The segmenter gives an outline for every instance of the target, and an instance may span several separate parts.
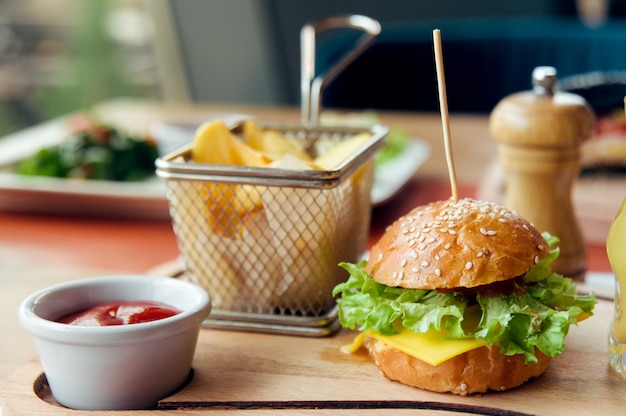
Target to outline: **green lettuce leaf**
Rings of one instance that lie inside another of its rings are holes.
[[[480,319],[473,321],[470,317],[477,307],[468,305],[469,298],[461,293],[454,292],[440,293],[436,291],[390,287],[377,282],[365,272],[365,259],[357,264],[339,263],[350,275],[348,280],[336,286],[333,291],[333,296],[341,296],[337,301],[340,324],[345,327],[365,331],[376,331],[385,335],[396,334],[401,326],[419,333],[446,329],[450,339],[473,338],[491,344],[500,343],[500,353],[507,355],[523,354],[528,365],[536,362],[535,347],[552,358],[564,352],[565,338],[571,324],[576,324],[579,316],[590,316],[597,301],[594,294],[578,295],[572,279],[550,271],[550,265],[559,256],[558,248],[552,248],[550,255],[525,274],[524,281],[528,282],[509,295],[493,296],[476,295]],[[559,241],[548,234],[543,236],[551,247]]]
[[[384,145],[379,150],[375,162],[376,166],[378,167],[392,160],[405,151],[408,146],[410,140],[406,129],[396,126],[391,126]]]

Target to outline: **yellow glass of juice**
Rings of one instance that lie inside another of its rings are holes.
[[[609,362],[614,371],[626,381],[626,264],[626,197],[622,203],[612,223],[607,236],[606,247],[610,264],[615,275],[615,285],[614,318],[609,333]]]

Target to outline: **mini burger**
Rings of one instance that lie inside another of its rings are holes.
[[[465,198],[435,202],[416,208],[390,225],[381,238],[371,249],[369,259],[356,264],[340,263],[351,274],[347,281],[336,286],[333,293],[338,299],[339,318],[342,326],[362,331],[346,349],[353,352],[364,345],[380,370],[388,379],[427,390],[463,395],[510,389],[544,373],[551,359],[563,352],[569,327],[590,316],[596,303],[594,294],[578,295],[573,280],[551,271],[550,265],[559,256],[558,239],[547,234],[540,234],[531,223],[497,204]]]

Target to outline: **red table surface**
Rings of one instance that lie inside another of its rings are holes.
[[[115,272],[143,273],[161,264],[172,261],[178,256],[178,249],[171,221],[150,221],[102,218],[54,216],[13,213],[0,213],[0,264],[18,266],[32,264],[54,266],[100,269]],[[395,199],[384,205],[373,209],[370,246],[380,237],[388,225],[415,206],[437,200],[450,198],[451,192],[447,182],[424,179],[410,182]],[[604,246],[588,245],[588,270],[602,272],[611,271]],[[474,196],[475,186],[459,185],[459,197]]]

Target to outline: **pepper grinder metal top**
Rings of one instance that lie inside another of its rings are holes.
[[[543,66],[534,68],[532,75],[532,80],[533,90],[536,95],[543,96],[553,96],[556,90],[557,82],[557,73],[555,67],[550,67]]]
[[[583,98],[578,95],[557,90],[557,70],[552,67],[536,67],[532,75],[533,90],[516,93],[506,97],[497,104],[490,116],[490,131],[498,146],[498,159],[505,172],[505,206],[518,212],[533,223],[540,232],[547,231],[560,238],[560,257],[553,265],[554,271],[578,280],[584,279],[586,268],[586,254],[585,245],[575,213],[572,201],[573,185],[580,172],[580,149],[583,142],[592,136],[596,121],[595,114]]]

